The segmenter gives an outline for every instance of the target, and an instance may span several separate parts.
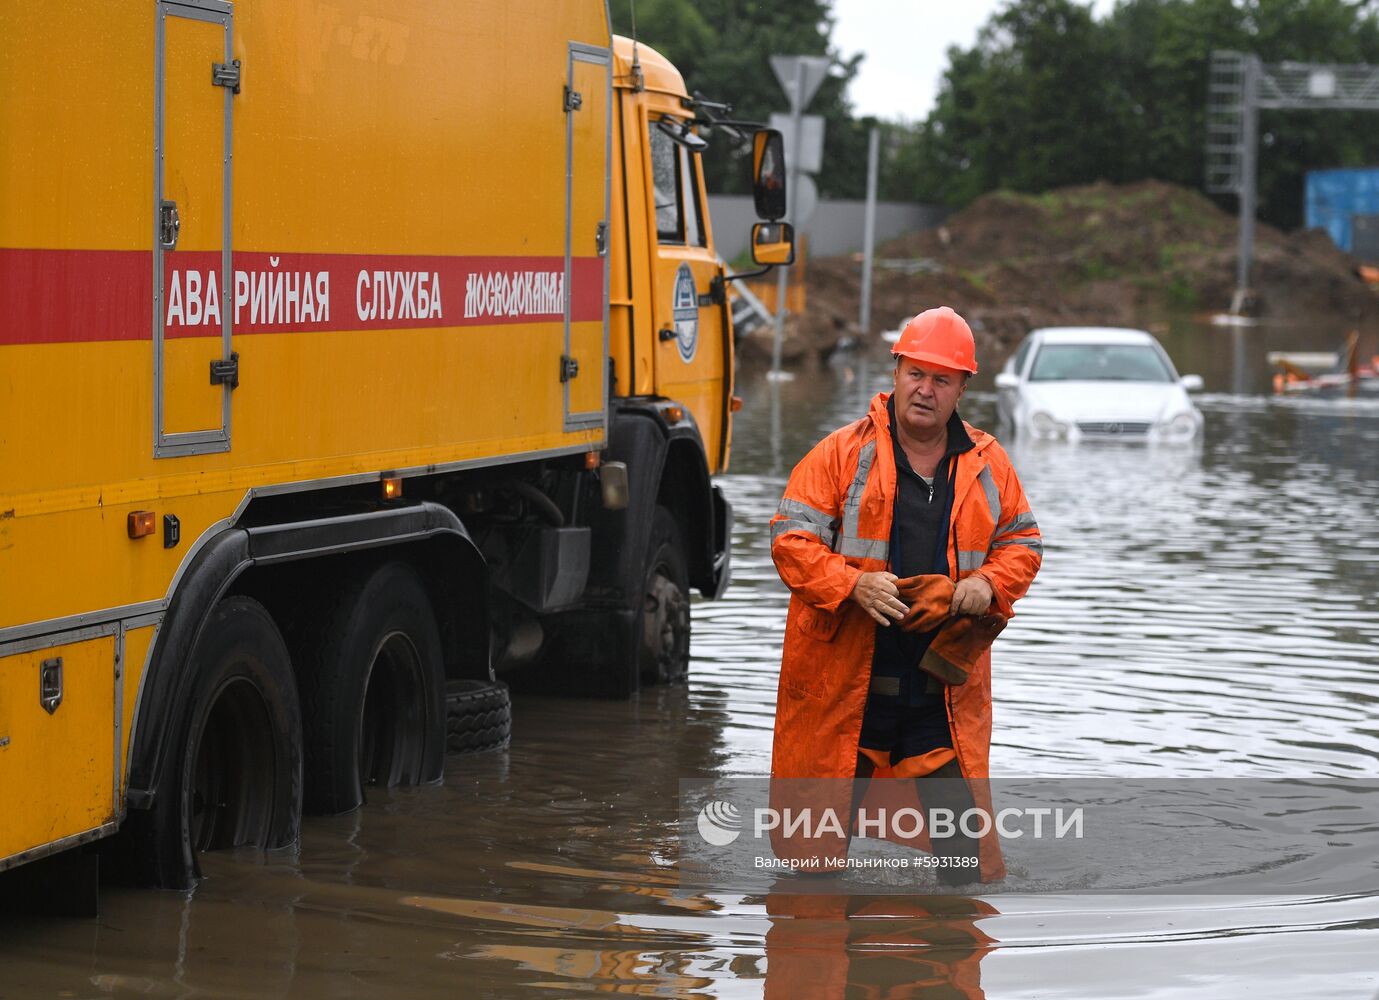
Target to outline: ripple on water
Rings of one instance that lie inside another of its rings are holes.
[[[993,767],[1012,773],[1048,773],[1051,767],[1088,773],[1266,774],[1375,774],[1379,745],[1365,715],[1379,693],[1379,526],[1372,514],[1379,463],[1379,407],[1370,400],[1282,400],[1216,395],[1201,400],[1208,421],[1204,440],[1195,448],[1163,449],[1029,444],[1011,440],[1009,448],[1045,537],[1046,555],[1040,576],[994,652],[996,708]],[[726,669],[750,682],[743,697],[754,700],[774,686],[786,592],[773,571],[765,529],[793,464],[822,435],[863,413],[869,393],[885,386],[889,370],[881,367],[843,384],[757,384],[746,388],[749,406],[739,415],[734,471],[721,481],[736,510],[734,586],[723,603],[696,606],[698,672]],[[994,398],[973,391],[963,406],[968,420],[990,427]]]

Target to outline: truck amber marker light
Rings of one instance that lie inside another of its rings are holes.
[[[385,500],[390,500],[402,497],[402,479],[399,477],[385,477],[381,479],[382,491],[382,495]]]
[[[156,514],[152,511],[131,511],[127,519],[127,529],[130,539],[136,539],[152,535],[155,529]]]

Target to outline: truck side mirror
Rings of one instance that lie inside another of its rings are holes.
[[[759,217],[773,221],[778,220],[786,214],[786,181],[783,136],[778,130],[766,129],[755,133],[753,139],[753,190],[756,213]]]
[[[751,253],[754,264],[767,266],[793,264],[795,255],[794,230],[790,223],[768,222],[753,224],[751,236]]]

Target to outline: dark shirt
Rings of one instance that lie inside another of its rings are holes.
[[[949,559],[949,526],[953,500],[957,455],[975,447],[956,411],[947,424],[947,449],[936,467],[932,490],[913,469],[898,438],[893,400],[887,403],[897,477],[890,545],[890,572],[901,578],[924,574],[952,575]],[[914,707],[931,707],[943,714],[943,694],[928,689],[927,676],[916,666],[936,633],[907,633],[896,623],[877,627],[872,676],[899,678],[898,697],[903,704]],[[872,697],[887,697],[873,692]]]

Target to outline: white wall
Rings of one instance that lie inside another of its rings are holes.
[[[834,256],[861,250],[863,241],[865,202],[860,200],[821,200],[812,218],[802,229],[810,236],[810,256]],[[711,195],[708,200],[714,239],[720,255],[730,261],[747,249],[752,224],[757,221],[751,196]],[[938,226],[949,213],[946,208],[916,203],[877,202],[876,235],[878,244],[905,233]]]

